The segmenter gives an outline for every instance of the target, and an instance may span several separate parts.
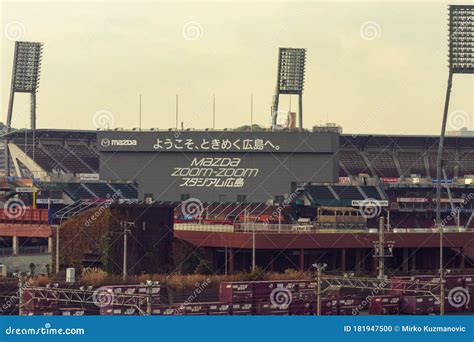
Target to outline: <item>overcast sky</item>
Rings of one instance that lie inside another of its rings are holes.
[[[6,117],[10,85],[14,40],[40,41],[44,43],[43,64],[37,102],[38,128],[94,129],[106,122],[112,127],[132,128],[138,126],[139,94],[142,94],[142,128],[167,128],[175,126],[175,94],[179,93],[179,119],[187,127],[201,128],[212,127],[212,94],[216,94],[216,128],[234,127],[250,123],[250,93],[254,95],[254,123],[268,126],[270,122],[270,108],[275,87],[278,47],[308,48],[304,99],[304,127],[331,121],[341,125],[346,133],[439,134],[448,73],[447,62],[447,2],[441,2],[229,2],[45,2],[30,2],[3,2],[0,9],[2,30],[0,63],[1,90],[0,107]],[[466,125],[474,130],[474,75],[456,75],[454,83],[448,131]],[[21,94],[16,97],[14,112],[14,126],[24,128],[29,122],[29,95]],[[281,109],[289,109],[289,98],[284,96],[280,99]],[[296,110],[297,98],[292,97],[292,108]]]

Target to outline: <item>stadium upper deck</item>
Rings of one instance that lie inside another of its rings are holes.
[[[439,139],[435,136],[381,135],[346,135],[340,135],[340,149],[338,153],[340,158],[340,167],[339,176],[344,177],[357,176],[363,173],[371,177],[387,178],[394,182],[408,178],[412,175],[417,175],[422,178],[431,178],[436,176],[436,153]],[[99,159],[97,150],[96,131],[63,130],[49,129],[39,129],[34,131],[21,130],[10,133],[6,136],[9,140],[16,174],[20,176],[34,176],[39,179],[53,175],[75,175],[87,173],[98,173],[99,167]],[[469,175],[474,175],[474,137],[455,136],[446,138],[445,147],[443,155],[443,165],[448,179],[459,178]]]

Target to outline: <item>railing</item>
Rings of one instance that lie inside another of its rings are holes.
[[[44,245],[39,245],[41,246],[20,246],[19,249],[19,254],[21,255],[40,254],[44,254],[48,253],[48,246]]]
[[[13,248],[9,247],[3,247],[5,248],[0,248],[0,256],[11,256],[13,253]]]
[[[325,234],[329,233],[378,234],[378,229],[373,228],[361,229],[322,228],[318,228],[312,225],[284,224],[268,224],[256,222],[252,222],[248,223],[236,223],[233,225],[209,224],[189,223],[178,223],[173,226],[176,231],[189,231],[212,232],[238,232],[251,233],[255,231],[255,233],[300,233]],[[386,233],[395,233],[399,234],[408,233],[435,233],[440,231],[436,228],[397,228],[386,230]],[[443,227],[443,233],[470,232],[474,232],[474,229],[470,228],[456,227]]]
[[[0,222],[6,223],[19,224],[29,224],[33,223],[44,224],[48,224],[49,220],[49,213],[48,209],[35,209],[28,207],[23,207],[19,205],[17,206],[13,206],[4,210],[0,210]]]
[[[40,245],[42,246],[20,246],[18,249],[18,255],[30,255],[43,254],[47,254],[48,252],[48,246],[44,245]],[[11,247],[2,247],[4,248],[0,248],[0,256],[12,256],[13,254],[13,248]]]

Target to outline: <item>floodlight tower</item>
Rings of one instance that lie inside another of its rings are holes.
[[[278,70],[276,92],[274,99],[274,102],[272,110],[272,127],[275,127],[277,123],[277,116],[279,105],[279,94],[298,95],[299,99],[299,129],[302,130],[303,126],[303,120],[302,97],[304,86],[306,55],[306,49],[298,48],[279,48],[279,55]]]
[[[7,127],[7,133],[11,129],[13,106],[15,93],[29,93],[31,96],[31,114],[30,125],[32,130],[36,129],[36,93],[38,89],[39,83],[43,43],[34,42],[16,41],[15,45],[12,76],[11,87],[6,125]],[[9,153],[8,148],[8,142],[6,139],[5,158],[5,174],[8,176],[10,172]]]
[[[443,230],[441,222],[441,211],[440,207],[441,193],[442,161],[444,142],[449,105],[454,74],[474,74],[474,5],[449,5],[449,53],[448,57],[449,65],[449,72],[445,102],[442,124],[437,156],[437,178],[436,201],[436,224],[438,228],[440,237],[440,259],[439,272],[441,285],[440,302],[440,314],[444,314],[444,289],[443,280],[444,276],[443,253]]]

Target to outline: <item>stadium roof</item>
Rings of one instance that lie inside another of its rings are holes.
[[[376,144],[385,147],[392,145],[422,144],[427,146],[431,146],[437,143],[439,136],[435,135],[419,135],[397,134],[341,134],[341,144],[347,146],[352,144],[357,146],[366,145],[372,145]],[[28,129],[20,129],[5,134],[1,137],[10,138],[22,138],[26,135],[29,140],[34,134],[36,138],[42,138],[75,139],[95,139],[98,130],[83,130],[61,129],[37,129],[33,131]],[[459,143],[465,145],[467,141],[474,146],[474,136],[446,136],[447,146],[455,146]],[[159,131],[158,130],[143,130],[141,132]],[[207,132],[204,130],[189,130],[196,132],[200,131]],[[236,132],[238,131],[227,130],[230,132]],[[123,130],[132,132],[134,130]],[[216,131],[224,131],[222,130],[213,130]],[[166,130],[159,130],[161,132]]]
[[[29,129],[20,129],[8,133],[1,136],[4,138],[17,138],[26,136],[30,139],[34,134],[36,138],[45,138],[49,137],[54,138],[63,138],[74,139],[95,138],[96,134],[96,130],[79,130],[57,129],[35,129],[34,131]]]

